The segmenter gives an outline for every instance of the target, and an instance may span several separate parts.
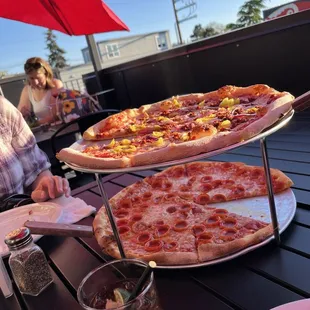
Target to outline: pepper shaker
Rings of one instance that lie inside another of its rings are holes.
[[[24,227],[13,231],[6,235],[5,241],[11,253],[9,260],[9,265],[13,275],[13,277],[21,293],[36,296],[40,294],[46,287],[50,285],[53,281],[47,261],[41,248],[35,244],[28,228]]]

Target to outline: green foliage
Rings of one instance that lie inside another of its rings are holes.
[[[196,40],[209,37],[220,34],[220,33],[224,32],[225,28],[225,26],[218,23],[213,22],[211,23],[210,23],[204,27],[200,24],[195,25],[192,35],[190,37],[194,40]]]
[[[226,30],[233,30],[259,23],[259,22],[263,21],[261,12],[264,7],[265,9],[265,4],[266,0],[248,0],[241,6],[238,12],[238,18],[236,23],[231,23],[227,25],[226,26]]]
[[[53,68],[57,68],[59,69],[63,68],[67,66],[66,60],[64,56],[66,52],[65,50],[59,47],[56,41],[56,36],[53,32],[52,30],[48,29],[46,33],[45,34],[46,49],[49,50],[48,61]]]

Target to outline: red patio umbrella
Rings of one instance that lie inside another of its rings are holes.
[[[98,70],[98,64],[100,64],[98,52],[92,34],[115,31],[130,30],[115,14],[107,5],[100,0],[5,0],[1,2],[0,11],[0,17],[12,20],[20,21],[25,23],[48,28],[48,29],[57,30],[69,35],[86,35],[87,42],[95,71],[98,85],[100,90],[102,89],[99,79]]]
[[[115,15],[109,7],[100,0],[5,0],[1,2],[0,11],[0,17],[18,21],[60,31],[69,35],[86,35],[105,32],[124,30],[129,30],[127,26]]]

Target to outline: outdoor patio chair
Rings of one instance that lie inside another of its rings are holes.
[[[81,186],[81,177],[85,178],[86,176],[85,174],[75,171],[74,171],[62,162],[55,158],[57,153],[62,148],[70,146],[72,142],[76,141],[81,138],[84,132],[91,126],[111,115],[119,112],[119,110],[113,109],[107,109],[101,111],[82,116],[62,125],[51,137],[51,146],[54,158],[53,163],[51,169],[53,174],[61,176],[66,177],[69,181],[71,188],[73,188],[77,186]],[[87,175],[91,176],[91,180],[94,180],[93,175],[89,174]]]

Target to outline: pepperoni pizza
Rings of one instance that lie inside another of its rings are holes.
[[[249,166],[242,163],[205,162],[195,162],[189,164],[174,166],[127,187],[110,199],[110,203],[116,222],[125,252],[127,258],[137,258],[148,261],[153,260],[162,265],[175,265],[190,264],[207,261],[228,255],[260,242],[273,234],[272,224],[230,212],[222,208],[214,208],[213,203],[235,200],[252,197],[267,195],[264,171],[262,167]],[[93,226],[96,238],[104,252],[116,258],[120,256],[105,209],[103,206],[96,215]],[[274,193],[283,191],[292,185],[292,181],[279,170],[271,169]]]

